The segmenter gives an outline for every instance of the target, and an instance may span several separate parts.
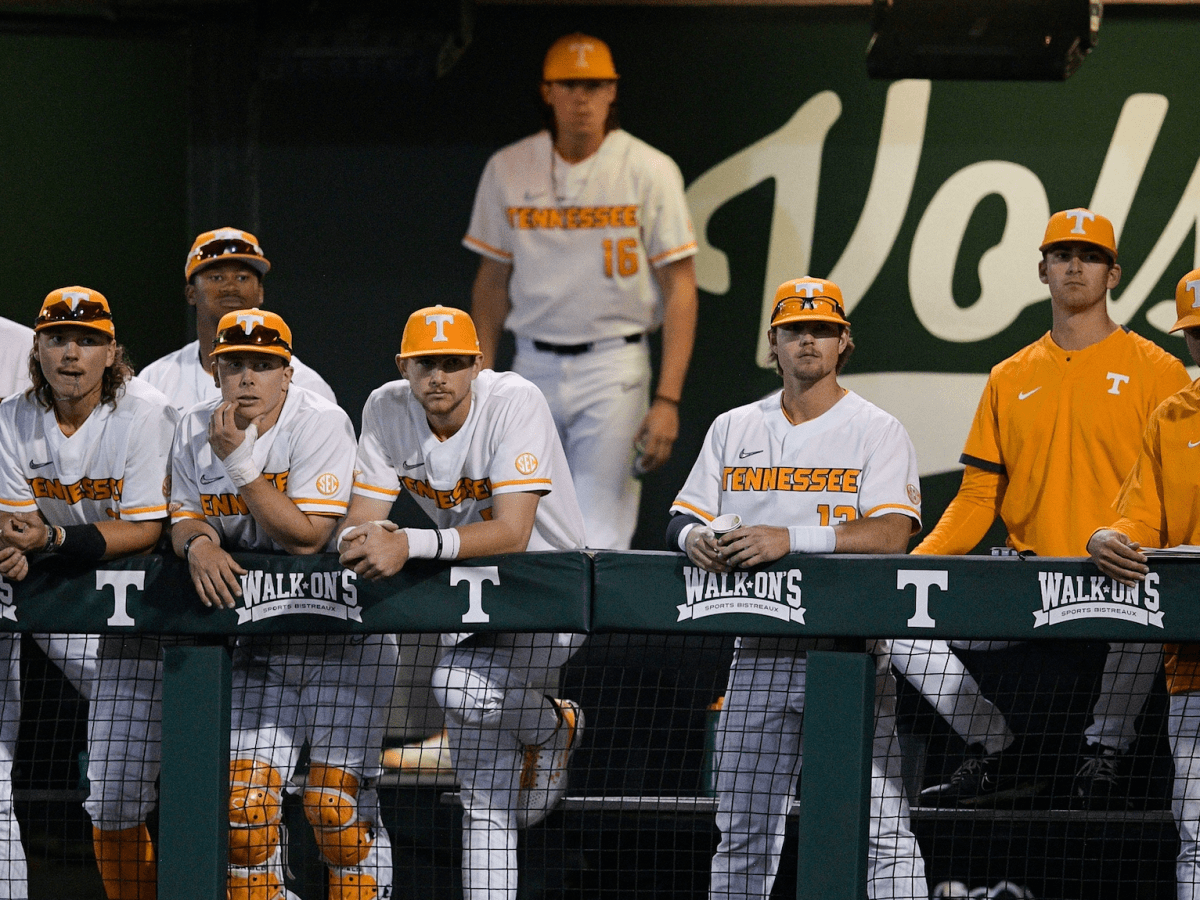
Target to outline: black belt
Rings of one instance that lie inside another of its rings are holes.
[[[565,356],[579,355],[590,351],[600,342],[595,342],[567,345],[557,344],[534,340],[533,345],[537,350]],[[630,344],[640,343],[643,336],[640,332],[624,336],[625,343]]]

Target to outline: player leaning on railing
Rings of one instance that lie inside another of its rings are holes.
[[[789,553],[902,553],[920,524],[920,495],[915,450],[898,420],[838,384],[837,377],[854,348],[840,290],[833,282],[803,277],[779,286],[768,335],[771,351],[784,384],[783,392],[720,415],[709,429],[701,454],[671,508],[674,515],[668,527],[668,547],[683,549],[700,568],[717,573],[769,563]],[[711,863],[711,900],[769,897],[779,864],[785,826],[801,767],[807,652],[814,644],[799,638],[739,637],[716,737],[719,845]],[[887,663],[886,642],[875,642],[878,676],[872,768],[868,890],[872,899],[927,897],[923,860],[911,828],[900,776],[900,755],[895,730],[895,683]],[[842,472],[841,479],[804,483],[795,478],[804,466]],[[742,525],[718,538],[710,523],[727,514],[739,516]],[[737,476],[739,469],[757,468],[754,479]]]
[[[1050,218],[1040,247],[1039,278],[1050,289],[1051,331],[992,368],[961,457],[965,467],[960,489],[935,527],[913,552],[923,554],[961,554],[974,549],[998,515],[1005,523],[1010,547],[1044,556],[1081,556],[1090,533],[1108,519],[1114,497],[1137,455],[1139,432],[1158,403],[1188,383],[1188,376],[1176,357],[1111,320],[1106,296],[1121,280],[1114,229],[1108,218],[1080,207],[1057,212]],[[923,790],[921,805],[978,806],[1038,790],[1035,756],[1022,745],[943,640],[910,640],[893,648],[893,663],[947,719],[969,745],[968,758],[946,782]],[[1162,662],[1160,645],[1114,642],[1109,647],[1091,722],[1084,733],[1069,802],[1077,808],[1128,808],[1122,761],[1136,736],[1135,725]]]
[[[330,900],[373,900],[391,895],[391,845],[380,819],[374,786],[397,656],[394,635],[274,636],[240,638],[234,655],[229,808],[229,900],[291,900],[284,886],[281,840],[282,790],[293,774],[302,745],[308,741],[310,764],[302,795],[303,807],[329,874]],[[238,576],[244,573],[229,551],[269,551],[305,555],[326,550],[348,502],[354,459],[354,434],[343,410],[315,393],[291,383],[291,331],[279,315],[257,308],[228,312],[219,321],[213,354],[221,398],[195,405],[178,425],[171,460],[172,545],[186,562],[193,584],[204,605],[233,609],[241,592]]]
[[[409,317],[396,360],[403,379],[389,382],[372,393],[363,411],[353,499],[339,542],[342,563],[365,579],[394,575],[412,558],[451,560],[525,551],[582,549],[585,530],[564,453],[546,402],[537,388],[519,375],[484,370],[474,323],[463,310],[437,306],[418,310]],[[542,820],[566,790],[567,764],[582,735],[583,711],[570,700],[550,698],[530,688],[531,679],[543,683],[581,646],[584,636],[564,633],[443,635],[444,651],[433,674],[434,693],[445,711],[452,759],[463,792],[463,890],[466,900],[515,900],[517,888],[517,830]],[[434,529],[398,528],[385,519],[403,486],[436,525]]]
[[[108,302],[100,293],[78,286],[53,291],[45,300],[35,324],[36,337],[31,359],[32,390],[12,396],[0,406],[0,509],[5,513],[0,529],[0,574],[19,580],[28,572],[26,554],[46,551],[90,562],[144,552],[154,547],[166,522],[167,506],[163,491],[175,413],[162,393],[133,377],[118,343]],[[160,649],[156,638],[131,639],[115,636],[101,641],[99,671],[89,708],[88,773],[91,791],[85,805],[92,819],[96,857],[108,897],[140,900],[156,897],[155,859],[144,819],[155,803],[154,785],[160,762],[156,752],[142,753],[143,743],[157,750],[162,709],[153,687]],[[134,732],[152,740],[129,743]],[[9,856],[14,873],[19,860]]]
[[[1101,571],[1128,586],[1144,579],[1149,570],[1141,547],[1160,548],[1200,544],[1200,480],[1196,476],[1200,439],[1200,382],[1193,383],[1164,401],[1151,416],[1143,435],[1140,453],[1115,502],[1118,520],[1107,528],[1097,530],[1088,541],[1087,550]],[[1169,699],[1168,730],[1175,768],[1172,810],[1179,831],[1180,848],[1176,863],[1177,897],[1181,900],[1200,898],[1200,644],[1166,644],[1165,657]],[[1185,275],[1176,287],[1177,322],[1170,331],[1183,331],[1191,358],[1200,365],[1200,268]]]

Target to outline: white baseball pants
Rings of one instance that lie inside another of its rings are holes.
[[[1177,896],[1180,900],[1198,900],[1200,896],[1200,692],[1171,695],[1169,703],[1168,732],[1175,769],[1173,784],[1172,811],[1180,838],[1180,847],[1176,862]]]
[[[398,655],[395,635],[387,634],[345,636],[303,636],[239,641],[233,663],[231,758],[255,757],[269,762],[286,780],[292,776],[302,744],[309,741],[311,762],[345,770],[363,782],[357,798],[358,816],[376,826],[371,853],[359,867],[370,874],[378,885],[391,889],[392,869],[390,837],[382,823],[373,783],[380,773],[381,752]]]
[[[444,709],[452,760],[460,783],[463,808],[462,867],[464,900],[516,900],[518,883],[516,811],[525,744],[540,744],[552,735],[559,718],[543,694],[530,688],[531,681],[543,683],[584,643],[582,634],[477,634],[445,653],[433,675],[433,692]]]
[[[710,900],[768,899],[776,876],[783,843],[787,813],[793,800],[802,762],[806,657],[747,653],[743,647],[734,657],[716,738],[719,845],[711,864]],[[895,732],[895,683],[889,672],[878,676],[871,784],[868,891],[871,900],[927,898],[928,894],[923,859],[911,829],[909,807],[903,793],[899,744]]]
[[[536,350],[531,341],[519,339],[513,370],[536,384],[545,396],[559,432],[584,519],[588,547],[604,549],[629,549],[636,527],[642,483],[633,475],[634,438],[648,408],[650,377],[649,349],[645,340],[632,344],[624,343],[571,356]]]
[[[12,799],[12,772],[19,727],[20,711],[20,692],[19,669],[21,635],[12,633],[0,634],[0,666],[4,667],[3,686],[0,690],[0,898],[27,898],[27,865]]]
[[[99,675],[94,681],[94,693],[89,706],[88,739],[88,774],[90,792],[84,806],[96,827],[105,830],[127,829],[142,823],[158,801],[155,784],[161,765],[161,740],[162,660],[130,658],[103,658],[98,661]]]

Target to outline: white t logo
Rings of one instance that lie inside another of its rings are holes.
[[[236,318],[236,324],[242,325],[245,334],[250,335],[256,325],[262,325],[266,321],[262,315],[246,313],[247,314],[239,314]]]
[[[794,287],[795,293],[802,294],[807,298],[811,299],[821,290],[821,284],[816,282],[795,282]]]
[[[1083,224],[1086,221],[1094,221],[1096,215],[1085,209],[1076,209],[1065,212],[1066,218],[1074,218],[1075,224],[1070,233],[1075,234],[1087,234]]]
[[[1197,289],[1200,285],[1200,280],[1191,280],[1186,282],[1185,289],[1192,292],[1194,299],[1192,305],[1192,309],[1200,308],[1200,293]]]
[[[449,339],[445,336],[443,328],[446,323],[453,323],[454,319],[453,314],[427,314],[425,318],[425,324],[435,324],[436,333],[431,342],[448,342]]]
[[[67,301],[72,311],[75,310],[79,302],[90,300],[90,294],[86,292],[63,292],[63,299]]]
[[[134,619],[128,614],[127,607],[128,591],[131,586],[139,591],[144,591],[146,572],[141,570],[96,570],[96,590],[101,590],[108,585],[113,587],[115,601],[113,615],[106,620],[106,624],[113,626],[128,626],[136,624]]]
[[[587,68],[587,54],[594,49],[594,45],[588,42],[576,42],[569,45],[568,49],[576,54],[576,68]]]
[[[489,582],[494,585],[500,585],[498,566],[484,566],[482,567],[451,567],[450,572],[450,585],[455,586],[461,582],[466,581],[469,587],[469,609],[461,618],[462,623],[486,623],[490,621],[489,614],[484,611],[482,606],[483,582]]]
[[[1126,375],[1110,372],[1105,375],[1112,383],[1108,393],[1116,395],[1120,394],[1119,388],[1121,384],[1130,382],[1130,377]]]

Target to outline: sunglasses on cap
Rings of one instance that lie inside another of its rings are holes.
[[[197,248],[192,252],[192,258],[197,261],[211,260],[225,255],[234,254],[256,256],[261,256],[263,252],[256,246],[246,241],[238,239],[221,239],[211,241]]]
[[[790,315],[801,313],[805,310],[817,310],[825,308],[840,317],[845,319],[845,312],[842,304],[833,298],[824,296],[814,297],[789,297],[782,300],[776,305],[772,315],[772,321],[785,314]]]
[[[103,304],[92,300],[77,300],[73,309],[70,303],[61,300],[42,308],[33,326],[37,329],[56,324],[67,324],[77,322],[94,322],[112,319],[112,314]]]
[[[238,325],[219,332],[214,342],[214,350],[223,347],[246,347],[250,348],[259,347],[279,347],[285,349],[290,356],[292,350],[290,344],[284,339],[279,331],[264,325],[255,325],[248,335],[242,326]]]

